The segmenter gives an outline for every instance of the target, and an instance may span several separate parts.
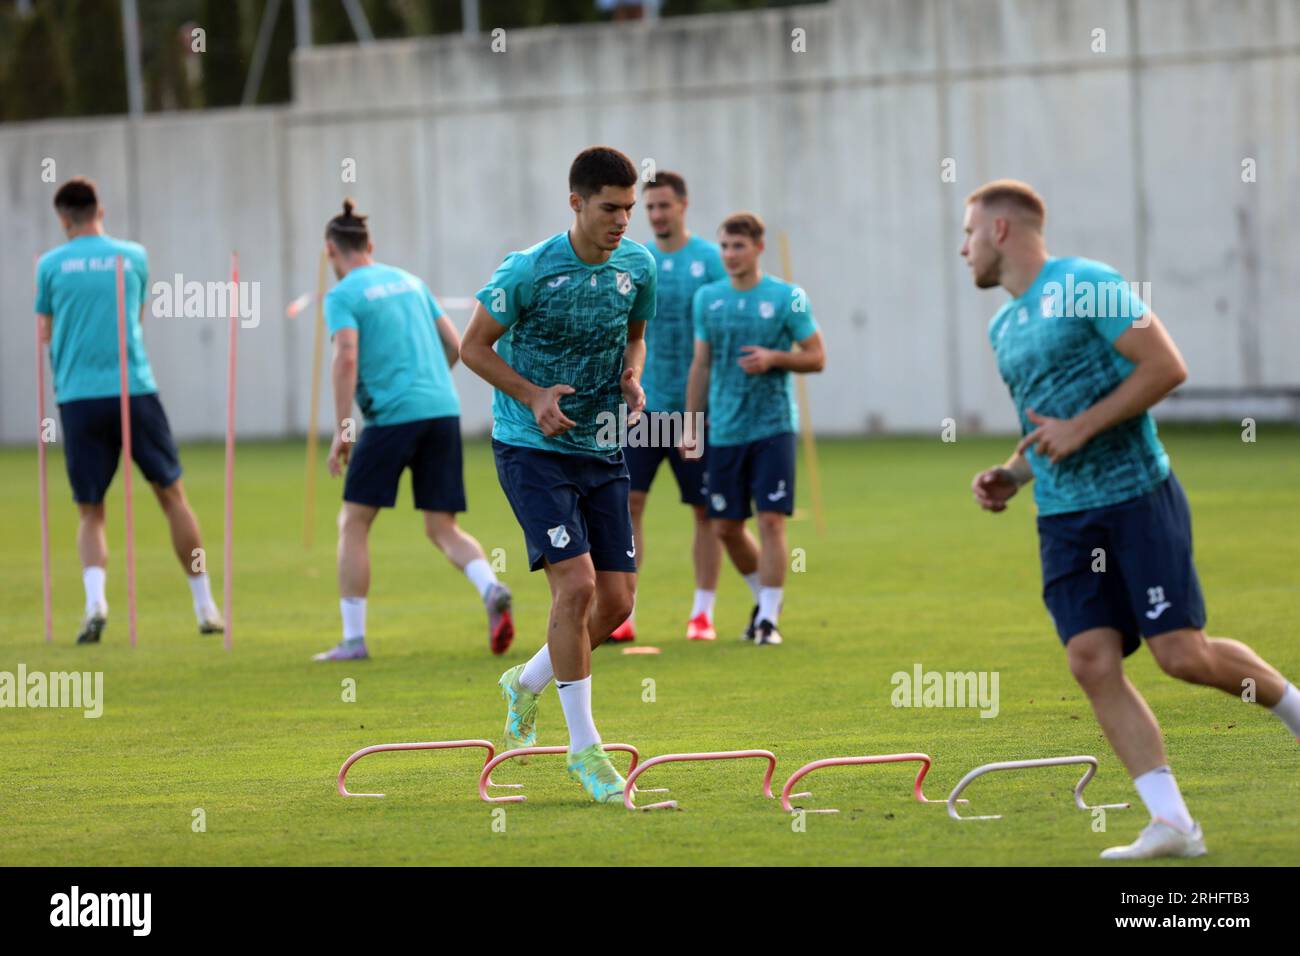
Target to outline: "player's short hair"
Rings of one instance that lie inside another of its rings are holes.
[[[635,165],[624,153],[611,147],[595,146],[581,151],[571,165],[569,172],[569,189],[585,199],[599,192],[607,186],[625,188],[635,186],[638,177]]]
[[[95,182],[85,177],[79,176],[71,179],[61,185],[55,194],[53,202],[56,211],[70,219],[73,224],[79,225],[89,221],[93,218],[99,207]]]
[[[356,214],[353,200],[349,197],[344,200],[342,213],[332,218],[327,225],[325,233],[326,239],[332,241],[340,250],[352,252],[365,250],[369,243],[370,236],[367,224],[368,216]]]
[[[651,188],[666,186],[671,188],[679,199],[685,199],[687,195],[687,187],[684,178],[675,171],[656,171],[655,177],[646,181],[643,186],[643,192]]]
[[[978,203],[986,207],[998,205],[1011,207],[1027,215],[1040,230],[1045,223],[1046,217],[1046,208],[1042,197],[1027,183],[1011,179],[1000,179],[989,182],[978,188],[967,197],[967,205]]]
[[[722,223],[718,230],[723,233],[747,236],[756,243],[762,242],[765,232],[765,225],[762,219],[756,214],[748,212],[739,212],[729,215]]]

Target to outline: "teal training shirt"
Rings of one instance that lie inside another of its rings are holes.
[[[147,253],[141,244],[101,235],[77,237],[45,253],[38,262],[35,312],[53,316],[50,355],[56,399],[60,402],[120,396],[116,262],[122,256],[127,343],[128,389],[130,395],[147,395],[158,391],[143,343],[140,313],[148,285]]]
[[[1117,271],[1102,262],[1073,258],[1050,258],[1025,294],[1006,303],[991,320],[988,330],[1001,376],[1010,390],[1024,435],[1036,428],[1025,413],[1032,408],[1038,415],[1065,420],[1079,414],[1116,389],[1135,367],[1112,344],[1148,311],[1146,305]],[[1043,516],[1108,506],[1148,493],[1169,475],[1169,459],[1159,440],[1152,414],[1145,412],[1092,438],[1085,446],[1055,466],[1032,448],[1025,453],[1034,473],[1034,493],[1039,512]]]
[[[624,238],[605,263],[594,265],[583,262],[573,250],[567,232],[561,232],[524,251],[510,254],[476,297],[488,312],[509,330],[496,343],[499,356],[526,380],[544,389],[561,383],[575,388],[575,394],[560,397],[560,410],[577,425],[556,437],[544,437],[529,406],[498,390],[493,398],[493,437],[503,443],[566,453],[608,456],[614,449],[599,441],[609,414],[617,419],[622,397],[620,384],[629,323],[648,321],[656,314],[656,266],[652,254],[642,245]]]
[[[346,328],[358,329],[358,362],[356,401],[367,423],[382,426],[438,417],[459,416],[460,406],[436,322],[444,313],[423,280],[397,267],[376,263],[351,270],[325,297],[325,317],[331,336]]]
[[[648,246],[658,265],[658,291],[655,321],[646,329],[647,359],[642,384],[646,392],[646,411],[679,412],[685,411],[687,380],[693,356],[693,330],[692,303],[695,292],[704,285],[727,277],[717,244],[692,235],[680,250],[669,253],[661,252],[654,244]]]
[[[798,411],[794,393],[793,373],[788,370],[774,368],[765,373],[751,376],[738,363],[747,344],[786,352],[815,333],[818,327],[803,289],[765,274],[753,288],[742,291],[734,289],[729,278],[699,288],[693,300],[694,338],[709,343],[711,354],[708,407],[708,443],[721,446],[738,445],[798,429]]]

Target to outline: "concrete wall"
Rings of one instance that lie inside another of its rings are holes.
[[[504,54],[460,37],[314,49],[295,58],[295,102],[284,108],[0,126],[0,217],[7,239],[0,263],[0,441],[29,441],[34,416],[30,257],[60,239],[39,163],[54,157],[59,179],[81,172],[99,179],[112,230],[148,245],[154,277],[223,278],[232,247],[241,251],[242,278],[261,281],[262,325],[240,332],[240,432],[253,437],[300,433],[308,426],[312,314],[285,320],[284,304],[314,286],[323,224],[348,193],[371,215],[378,257],[421,273],[440,296],[472,295],[506,253],[566,227],[567,163],[584,146],[603,141],[688,175],[694,228],[707,235],[728,211],[751,207],[790,236],[794,268],[831,345],[829,369],[810,380],[815,422],[823,433],[936,429],[949,415],[969,426],[1010,430],[1015,424],[983,330],[1005,294],[973,290],[959,253],[964,195],[984,180],[1009,175],[1032,181],[1048,199],[1050,248],[1109,261],[1131,280],[1151,282],[1153,306],[1170,327],[1190,364],[1193,385],[1239,388],[1300,385],[1300,0],[840,0],[820,6],[623,25],[509,31]],[[148,320],[145,338],[175,430],[183,438],[219,437],[224,426],[224,323],[198,319]],[[488,389],[457,368],[468,432],[489,426]],[[794,29],[805,30],[807,52],[791,52]],[[956,182],[941,181],[943,159],[955,159]],[[356,160],[356,183],[340,181],[346,159]],[[1241,181],[1245,158],[1256,162],[1257,182]],[[1092,50],[1098,29],[1105,31],[1105,53]],[[781,271],[774,242],[767,268]],[[640,220],[632,237],[650,239]]]

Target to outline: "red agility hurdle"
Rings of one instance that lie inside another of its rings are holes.
[[[964,817],[956,812],[955,804],[960,793],[972,782],[981,775],[996,771],[1041,767],[1084,764],[1087,768],[1074,790],[1075,805],[1082,810],[1107,809],[1121,809],[1131,807],[1130,803],[1108,804],[1091,806],[1084,802],[1082,795],[1083,790],[1097,772],[1098,762],[1094,756],[1076,755],[1072,756],[989,763],[975,768],[965,775],[954,788],[947,799],[948,813],[955,820],[987,820],[1002,819],[1002,814]]]
[[[337,778],[337,788],[340,795],[347,797],[385,797],[383,793],[352,793],[347,790],[345,784],[346,774],[353,764],[363,757],[372,753],[390,751],[433,750],[468,748],[482,748],[487,751],[485,762],[490,761],[495,753],[495,747],[490,741],[478,739],[381,744],[363,748],[350,755],[340,768]],[[487,784],[493,786],[520,786],[509,784],[500,785],[493,783],[488,779]]]
[[[813,771],[823,767],[890,763],[918,761],[922,764],[917,773],[913,786],[913,794],[918,802],[930,804],[947,804],[946,800],[933,800],[925,797],[922,790],[922,784],[932,764],[932,757],[922,753],[900,753],[894,754],[867,756],[835,757],[812,761],[795,771],[785,783],[781,796],[782,809],[790,813],[794,809],[790,803],[791,797],[812,796],[808,792],[792,794],[793,787],[799,780]],[[809,813],[838,813],[837,808],[804,810]],[[963,799],[958,801],[962,803],[969,802]]]
[[[664,801],[639,807],[634,804],[635,782],[650,767],[661,764],[674,762],[753,758],[762,758],[768,762],[763,781],[762,788],[763,795],[770,799],[775,798],[771,789],[771,782],[776,764],[776,756],[769,751],[756,749],[735,751],[670,754],[655,756],[629,772],[624,795],[624,806],[630,810],[651,810],[665,808],[677,808],[677,801],[673,800]]]
[[[493,803],[522,802],[526,799],[523,795],[490,796],[487,791],[487,786],[510,787],[521,788],[523,784],[494,784],[490,778],[491,772],[502,763],[520,757],[536,755],[550,755],[567,754],[570,749],[566,746],[542,746],[511,749],[488,760],[479,776],[479,794],[484,801]],[[625,752],[631,754],[628,787],[631,788],[631,776],[637,769],[640,757],[637,749],[634,745],[619,743],[606,743],[601,746],[607,752]],[[664,792],[663,790],[646,792]]]

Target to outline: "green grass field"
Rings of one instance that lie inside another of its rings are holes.
[[[494,684],[499,672],[539,647],[548,603],[544,576],[527,572],[521,535],[499,489],[486,443],[466,446],[471,510],[462,522],[489,550],[504,548],[520,633],[504,660],[487,653],[482,611],[469,584],[424,539],[407,495],[375,525],[369,662],[315,665],[308,658],[339,639],[332,524],[340,487],[323,474],[313,550],[302,547],[302,444],[242,444],[237,469],[234,652],[196,633],[188,595],[146,485],[137,512],[140,647],[128,647],[120,477],[110,495],[110,626],[100,647],[73,646],[83,598],[74,545],[75,516],[58,454],[50,461],[56,642],[43,644],[35,453],[23,448],[0,453],[0,671],[103,670],[105,711],[97,721],[67,709],[0,710],[0,864],[104,865],[409,864],[1095,864],[1101,847],[1130,840],[1146,819],[1141,808],[1109,812],[1105,834],[1072,805],[1073,767],[993,775],[972,785],[970,813],[1004,812],[1002,821],[961,823],[909,799],[914,765],[826,770],[807,778],[815,806],[840,806],[839,816],[808,815],[804,832],[759,792],[759,762],[677,765],[650,771],[644,785],[671,787],[684,811],[637,814],[587,803],[557,757],[504,767],[497,779],[524,782],[529,801],[505,809],[505,830],[473,790],[482,752],[380,754],[366,759],[348,777],[353,790],[387,792],[385,800],[342,799],[333,789],[338,765],[356,748],[380,742],[498,736],[504,712]],[[922,750],[936,758],[926,792],[938,798],[979,762],[1091,752],[1102,764],[1088,795],[1094,803],[1136,798],[1072,679],[1040,598],[1034,514],[1027,495],[1001,517],[978,512],[967,491],[971,474],[1008,454],[1009,439],[826,441],[820,445],[829,533],[816,536],[805,469],[789,544],[806,552],[806,571],[788,579],[783,647],[753,648],[738,641],[751,601],[735,572],[723,574],[716,645],[688,645],[682,636],[691,596],[688,516],[663,472],[651,501],[638,609],[639,643],[662,647],[661,656],[625,656],[608,647],[595,655],[594,710],[605,740],[633,742],[645,756],[675,751],[768,747],[779,757],[776,787],[800,763],[823,756]],[[1165,441],[1192,504],[1211,633],[1244,639],[1293,679],[1300,675],[1300,432],[1264,428],[1256,444],[1243,444],[1235,430],[1164,430]],[[1300,749],[1266,710],[1164,677],[1144,650],[1131,659],[1130,673],[1162,721],[1173,767],[1211,848],[1205,864],[1293,864],[1300,856]],[[891,707],[892,673],[924,670],[999,672],[1000,712]],[[187,486],[206,533],[215,588],[220,595],[222,449],[199,445],[182,449]],[[549,690],[541,703],[540,743],[566,742],[557,696]],[[342,681],[355,678],[357,701],[343,702]],[[192,830],[195,809],[204,810],[206,832]]]

